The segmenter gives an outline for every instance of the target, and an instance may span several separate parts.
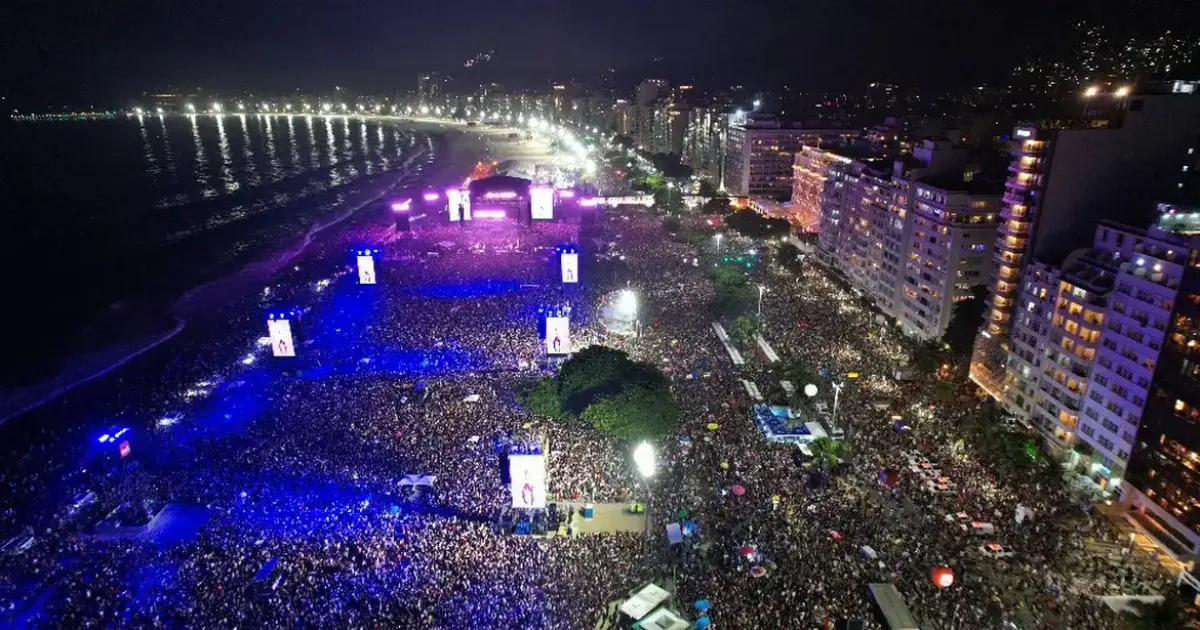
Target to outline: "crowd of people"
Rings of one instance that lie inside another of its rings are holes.
[[[866,584],[892,581],[918,617],[937,628],[1108,628],[1116,617],[1088,595],[1162,593],[1165,576],[1148,563],[1099,561],[1086,540],[1116,541],[1110,528],[1072,505],[1056,488],[1016,483],[989,470],[958,444],[961,420],[984,403],[969,394],[930,409],[931,383],[894,384],[890,376],[906,357],[905,345],[826,271],[810,266],[793,275],[762,262],[749,273],[768,287],[763,333],[780,355],[840,374],[858,370],[862,381],[842,393],[838,415],[846,426],[850,457],[823,485],[796,459],[793,447],[766,442],[754,422],[742,378],[781,401],[781,369],[747,347],[748,366],[735,367],[712,331],[712,253],[666,235],[659,219],[640,209],[611,210],[596,224],[568,220],[534,225],[415,223],[410,234],[370,224],[276,277],[265,291],[228,308],[150,361],[7,428],[0,534],[33,533],[34,545],[0,561],[0,614],[44,627],[592,628],[624,594],[653,578],[672,575],[680,610],[690,615],[693,600],[708,599],[718,627],[815,629],[828,619],[861,618],[876,628]],[[571,305],[572,347],[604,342],[667,373],[682,416],[679,433],[659,440],[660,473],[652,480],[649,532],[530,538],[496,527],[510,504],[495,444],[510,439],[533,439],[546,446],[550,501],[626,502],[641,499],[627,445],[580,426],[535,417],[519,405],[517,390],[548,371],[537,333],[537,307]],[[78,519],[63,517],[63,504],[86,490],[97,492],[97,514],[146,499],[204,508],[183,522],[131,538],[96,536]],[[259,344],[262,307],[282,301],[306,305],[297,364],[271,363]],[[622,287],[638,292],[641,336],[607,335],[593,313],[600,297]],[[956,491],[931,494],[915,475],[901,474],[899,487],[880,487],[881,470],[906,470],[913,451],[937,458]],[[385,252],[376,286],[357,286],[339,251],[351,239],[379,243]],[[980,552],[983,539],[959,528],[959,512],[995,525],[994,539],[1016,550],[1013,558],[993,559]],[[554,247],[572,241],[585,253],[579,285],[560,284]],[[132,455],[94,446],[93,435],[116,423],[132,427]],[[664,529],[683,513],[698,528],[681,549],[669,546]],[[933,586],[930,569],[950,567],[958,578],[948,590]],[[741,550],[747,546],[768,572],[756,578]],[[433,477],[431,489],[404,484],[406,474]],[[1034,515],[1018,525],[1013,513],[1022,504]],[[900,412],[911,430],[898,431],[891,416]],[[725,247],[762,247],[729,239]]]

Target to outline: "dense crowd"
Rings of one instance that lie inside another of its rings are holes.
[[[782,357],[864,377],[842,394],[838,416],[846,428],[852,455],[827,484],[817,484],[790,447],[767,443],[754,424],[742,377],[779,399],[780,369],[745,347],[750,365],[736,369],[712,332],[710,253],[666,235],[657,219],[639,210],[612,211],[595,227],[565,221],[534,226],[415,224],[411,235],[361,225],[353,238],[385,243],[380,285],[360,288],[334,253],[302,261],[254,297],[231,307],[157,358],[156,370],[124,371],[117,381],[47,410],[43,417],[8,427],[0,534],[32,527],[35,545],[2,561],[0,592],[8,615],[19,613],[41,627],[591,628],[612,602],[650,578],[673,575],[682,612],[706,598],[719,627],[818,628],[825,619],[871,617],[867,583],[895,582],[917,616],[937,628],[1107,628],[1115,618],[1087,594],[1154,593],[1164,588],[1163,575],[1148,563],[1103,561],[1086,541],[1116,542],[1112,529],[1077,509],[1057,488],[1011,483],[985,468],[969,448],[958,448],[961,420],[984,403],[967,394],[931,409],[930,383],[897,384],[889,377],[906,357],[905,346],[826,272],[811,266],[793,276],[762,262],[751,274],[768,286],[764,334]],[[628,447],[578,426],[535,418],[519,405],[515,391],[549,369],[540,361],[536,308],[572,305],[572,345],[604,342],[660,367],[670,377],[682,420],[680,434],[660,440],[661,473],[652,481],[651,534],[593,534],[539,539],[511,535],[495,526],[510,500],[499,471],[496,441],[529,438],[547,446],[551,501],[625,502],[639,498]],[[100,538],[60,515],[63,502],[87,489],[97,492],[99,513],[147,498],[203,507],[175,518],[195,524],[194,535]],[[283,301],[310,305],[304,317],[303,368],[267,362],[259,343],[262,306]],[[643,334],[636,338],[608,336],[593,316],[599,297],[624,286],[638,291]],[[907,471],[911,453],[936,458],[957,487],[951,493],[931,493],[916,475],[902,474],[897,488],[879,486],[882,469]],[[560,285],[553,247],[577,241],[589,255],[581,285]],[[125,460],[87,445],[112,422],[133,426],[133,456]],[[683,511],[699,530],[682,548],[669,549],[663,528]],[[987,540],[960,529],[956,513],[996,526]],[[933,587],[929,571],[951,566],[958,581],[946,591]],[[992,539],[1014,548],[1012,559],[986,558],[979,547]],[[754,578],[741,548],[751,546],[766,575]],[[405,475],[432,475],[432,489],[402,484]],[[1016,524],[1016,505],[1032,509],[1032,519]],[[890,417],[902,413],[911,430],[899,431]],[[763,247],[733,240],[726,247]]]

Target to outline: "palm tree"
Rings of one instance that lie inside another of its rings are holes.
[[[843,442],[834,440],[826,436],[822,436],[810,442],[808,446],[813,455],[813,460],[818,469],[822,472],[828,472],[831,468],[844,460],[846,453],[846,448]]]
[[[1189,620],[1185,603],[1178,595],[1172,594],[1157,602],[1151,602],[1136,600],[1129,602],[1133,612],[1125,611],[1121,614],[1123,628],[1127,630],[1182,630],[1189,627]]]

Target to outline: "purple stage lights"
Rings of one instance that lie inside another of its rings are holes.
[[[436,192],[426,192],[423,196],[424,201],[435,201],[439,199],[440,195]]]
[[[406,200],[394,202],[391,205],[391,209],[395,212],[406,212],[411,210],[411,199],[406,199]]]
[[[489,192],[484,195],[484,199],[514,199],[519,195],[514,191],[492,191],[494,192]]]
[[[483,219],[504,219],[506,216],[506,212],[501,209],[479,209],[472,212],[474,218]]]

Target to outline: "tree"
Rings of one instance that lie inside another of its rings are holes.
[[[734,212],[726,216],[724,221],[726,225],[744,236],[752,238],[775,238],[790,235],[791,225],[786,219],[763,217],[753,210],[743,209]]]
[[[711,183],[706,180],[701,180],[699,183],[699,187],[698,194],[702,197],[711,198],[717,196],[717,190]]]
[[[954,305],[952,317],[942,338],[943,343],[949,345],[951,354],[958,358],[966,358],[970,356],[975,338],[983,319],[986,308],[986,299],[988,290],[986,285],[976,285],[972,290],[972,295],[970,299],[958,302]]]
[[[735,334],[743,346],[748,345],[753,340],[755,335],[759,332],[761,325],[758,319],[746,316],[739,316],[736,321],[735,328]]]
[[[616,394],[602,398],[588,406],[581,416],[583,420],[602,432],[621,439],[648,439],[657,437],[676,431],[679,415],[678,409],[667,391],[638,384],[631,386]]]
[[[727,215],[731,210],[731,203],[728,197],[714,197],[705,202],[702,208],[703,212],[707,214]]]
[[[535,415],[554,418],[558,418],[562,416],[563,411],[561,406],[558,385],[552,377],[545,377],[537,381],[521,393],[520,398],[528,411]]]
[[[600,345],[593,345],[577,353],[562,365],[557,378],[561,403],[564,410],[575,415],[582,413],[590,403],[600,398],[620,391],[624,373],[633,363],[625,352]]]
[[[1135,600],[1129,602],[1130,606],[1135,612],[1126,611],[1121,613],[1122,628],[1129,630],[1180,630],[1190,627],[1190,622],[1184,601],[1176,594],[1170,593],[1162,600],[1154,603]]]
[[[741,270],[724,266],[717,266],[712,269],[712,276],[714,283],[715,295],[714,309],[717,313],[726,314],[737,314],[744,310],[753,297],[753,291]]]
[[[788,242],[784,242],[778,247],[776,255],[776,259],[779,265],[785,269],[792,272],[798,272],[801,267],[801,263],[800,258],[801,252],[800,248],[793,244]]]
[[[683,206],[682,194],[671,187],[667,186],[659,189],[654,192],[654,202],[656,207],[662,211],[670,213],[680,211]]]
[[[833,468],[846,459],[847,448],[842,441],[832,439],[826,436],[822,436],[809,443],[808,447],[813,455],[812,460],[817,469],[824,473],[828,473]]]
[[[634,147],[634,141],[632,137],[622,134],[618,134],[613,137],[612,142],[624,149],[629,149]]]
[[[914,350],[912,364],[915,369],[924,374],[930,374],[937,370],[941,363],[942,354],[942,350],[938,342],[931,340],[926,340],[918,344]]]

